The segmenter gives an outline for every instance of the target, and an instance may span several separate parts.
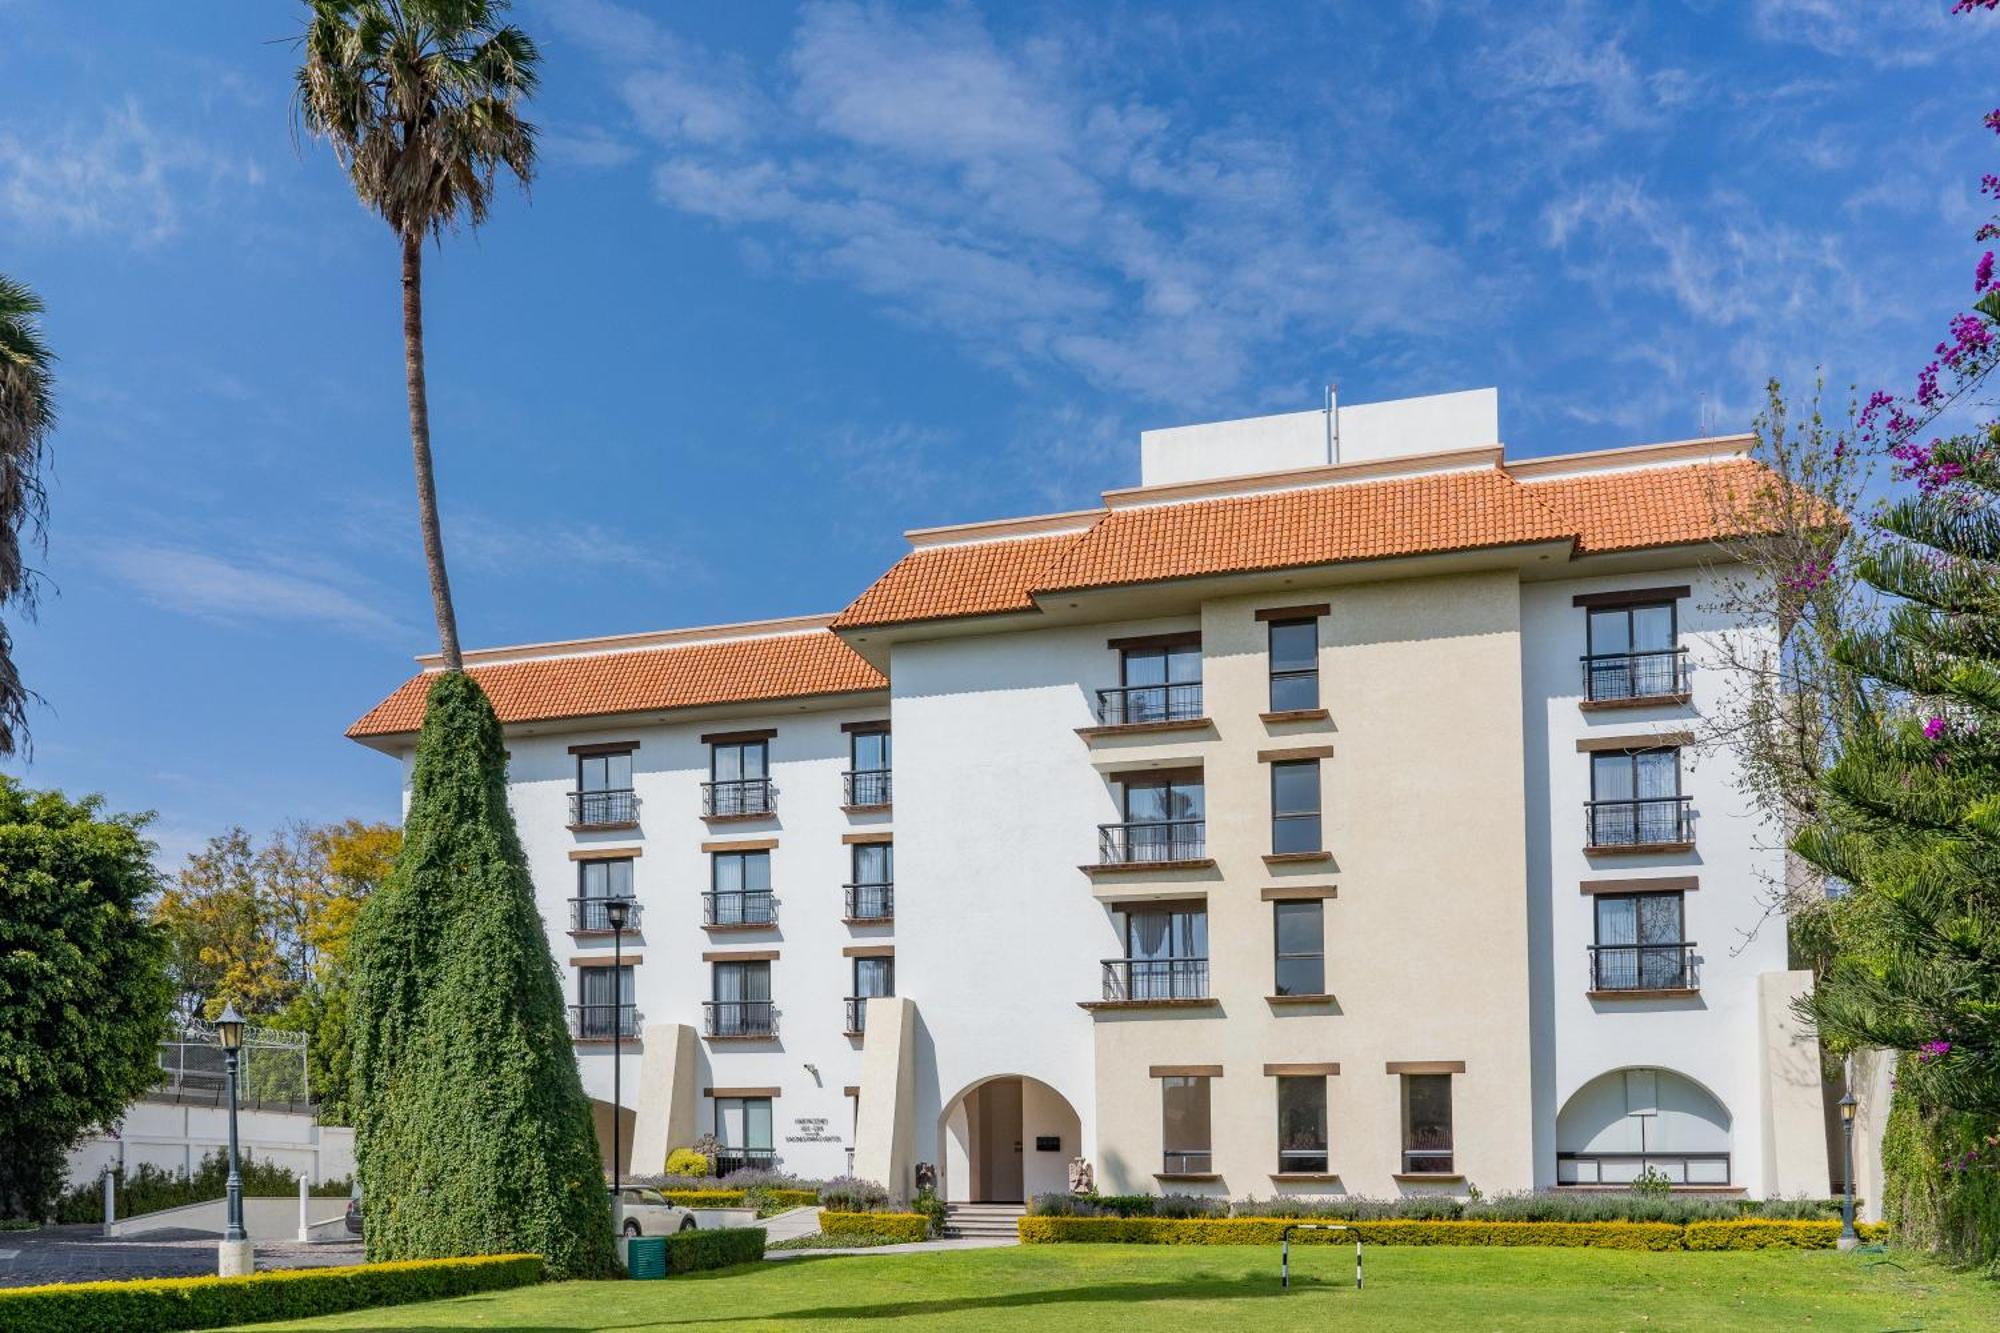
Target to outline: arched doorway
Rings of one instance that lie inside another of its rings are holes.
[[[1024,1202],[1039,1193],[1068,1191],[1068,1161],[1081,1153],[1081,1122],[1075,1110],[1060,1092],[1040,1080],[1018,1075],[996,1075],[969,1085],[946,1103],[938,1125],[938,1156],[941,1197],[952,1203]]]
[[[1731,1185],[1731,1115],[1719,1100],[1691,1079],[1667,1069],[1644,1067],[1611,1071],[1587,1082],[1570,1097],[1557,1116],[1557,1183],[1564,1185],[1601,1185],[1623,1187],[1650,1171],[1675,1185],[1722,1186]]]

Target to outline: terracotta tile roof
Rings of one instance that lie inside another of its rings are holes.
[[[887,680],[830,631],[817,631],[645,650],[538,659],[468,668],[487,693],[503,723],[571,718],[886,689]],[[410,733],[419,729],[431,674],[413,677],[355,723],[346,734],[354,739]]]
[[[1252,570],[1318,565],[1391,556],[1438,553],[1569,537],[1551,509],[1532,500],[1515,481],[1496,469],[1483,469],[1194,502],[1112,510],[1064,554],[1036,590],[1055,591]]]
[[[1601,473],[1522,483],[1531,494],[1548,505],[1576,535],[1578,554],[1584,554],[1704,541],[1729,535],[1717,514],[1744,513],[1743,507],[1764,487],[1776,484],[1776,476],[1756,461],[1744,458],[1625,472]]]
[[[1741,458],[1592,472],[1571,476],[1518,478],[1495,467],[1174,503],[1107,507],[1083,533],[927,547],[912,552],[887,571],[832,623],[835,630],[1032,609],[1037,594],[1185,577],[1468,550],[1532,542],[1570,540],[1578,554],[1697,542],[1729,535],[1716,516],[1716,498],[1746,498],[1773,478],[1759,463]]]
[[[835,629],[1033,609],[1031,594],[1063,552],[1076,543],[1081,533],[1072,533],[923,548],[905,555],[831,623]]]

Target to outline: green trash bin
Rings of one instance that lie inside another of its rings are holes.
[[[627,1263],[629,1278],[642,1280],[663,1279],[667,1276],[667,1243],[665,1237],[651,1236],[638,1236],[627,1239]]]

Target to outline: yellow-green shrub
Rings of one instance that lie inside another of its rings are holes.
[[[1707,1251],[1745,1250],[1774,1248],[1835,1249],[1840,1231],[1840,1223],[1832,1220],[1751,1220],[1692,1222],[1686,1226],[1685,1247],[1690,1250]],[[1888,1227],[1881,1223],[1860,1223],[1856,1229],[1864,1240],[1879,1240],[1886,1236]]]
[[[153,1333],[157,1330],[212,1329],[438,1299],[533,1284],[543,1279],[543,1259],[538,1255],[518,1254],[447,1259],[417,1260],[344,1267],[271,1271],[243,1277],[209,1277],[61,1284],[0,1290],[0,1327],[11,1333],[66,1333],[87,1328],[95,1333]]]
[[[707,1176],[711,1165],[709,1157],[690,1148],[676,1148],[670,1152],[664,1164],[664,1173],[671,1176],[698,1178]]]
[[[1291,1239],[1297,1244],[1343,1244],[1360,1237],[1365,1243],[1405,1246],[1575,1246],[1644,1250],[1680,1249],[1681,1226],[1667,1223],[1550,1223],[1383,1220],[1337,1224],[1351,1228],[1345,1231],[1297,1229]],[[1113,1243],[1203,1245],[1276,1245],[1291,1220],[1278,1218],[1208,1218],[1204,1219],[1028,1217],[1016,1224],[1023,1243]]]
[[[921,1242],[928,1238],[929,1218],[918,1213],[855,1213],[823,1211],[820,1217],[821,1234],[831,1237],[842,1236],[880,1238],[897,1242]]]

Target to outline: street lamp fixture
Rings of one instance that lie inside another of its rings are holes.
[[[238,1103],[239,1062],[245,1023],[231,1001],[215,1021],[214,1028],[224,1053],[228,1087],[228,1172],[226,1188],[226,1227],[218,1258],[218,1271],[225,1276],[244,1275],[254,1270],[254,1259],[243,1222],[242,1189],[239,1154]]]
[[[617,1203],[620,1198],[622,1156],[621,1127],[622,1111],[622,1033],[625,1011],[622,962],[622,938],[632,904],[630,899],[622,896],[612,896],[605,901],[605,914],[613,935],[614,959],[613,975],[614,999],[612,1029],[613,1058],[612,1155],[612,1191],[614,1221],[617,1215]]]
[[[1844,1145],[1844,1170],[1845,1184],[1842,1209],[1842,1228],[1838,1241],[1838,1248],[1849,1249],[1860,1243],[1854,1224],[1854,1174],[1853,1129],[1858,1103],[1849,1084],[1838,1104],[1842,1125]]]

